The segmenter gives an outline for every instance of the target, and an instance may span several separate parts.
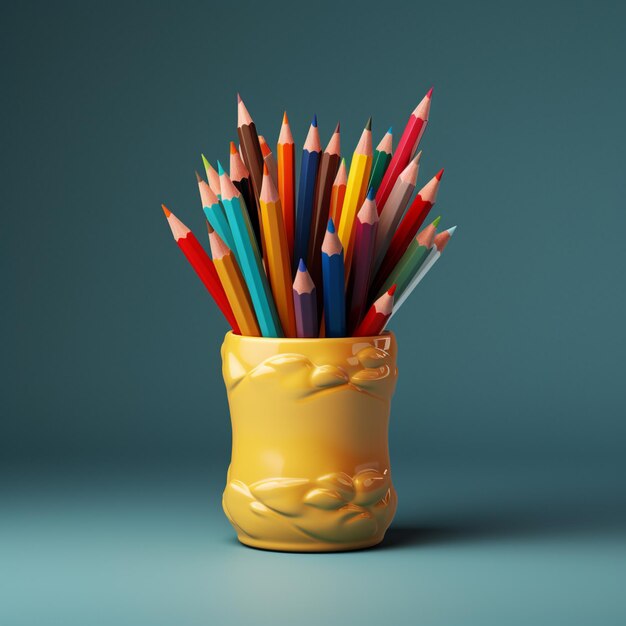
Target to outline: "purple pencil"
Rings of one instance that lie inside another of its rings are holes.
[[[371,187],[367,196],[356,217],[355,224],[355,241],[352,268],[348,288],[349,299],[348,328],[349,332],[353,331],[359,324],[366,310],[368,293],[376,241],[379,219],[375,197],[375,190]]]
[[[293,295],[296,323],[297,337],[302,338],[314,338],[318,337],[319,328],[318,323],[316,290],[314,284],[303,260],[301,258],[299,264],[293,284]]]

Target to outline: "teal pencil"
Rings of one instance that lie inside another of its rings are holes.
[[[240,268],[247,285],[262,335],[266,337],[280,337],[284,336],[268,281],[262,265],[260,254],[248,215],[247,209],[240,193],[236,188],[218,160],[222,201],[231,229],[235,248],[241,261]]]
[[[203,210],[209,223],[229,249],[234,252],[236,260],[239,264],[239,257],[234,245],[231,229],[224,210],[217,197],[205,180],[196,172]]]

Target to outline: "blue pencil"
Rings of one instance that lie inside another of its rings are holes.
[[[307,258],[317,174],[322,151],[317,124],[317,119],[314,115],[303,149],[299,182],[293,262],[295,269],[300,258]]]
[[[266,337],[284,337],[283,333],[267,277],[263,269],[260,254],[244,202],[240,193],[236,188],[218,161],[218,168],[223,205],[231,228],[235,248],[241,261],[240,268],[247,285],[262,335]]]
[[[202,179],[200,175],[196,172],[197,179],[204,213],[209,223],[229,249],[233,252],[239,265],[240,263],[239,257],[235,248],[231,230],[224,209],[219,200],[208,184]]]
[[[346,337],[346,327],[344,261],[344,252],[333,222],[330,218],[321,249],[325,331],[326,337]]]

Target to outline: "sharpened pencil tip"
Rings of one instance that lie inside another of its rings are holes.
[[[375,190],[373,186],[370,186],[370,187],[367,194],[367,199],[370,200],[374,200],[376,194]]]
[[[164,213],[167,219],[171,214],[171,210],[170,212],[164,204],[161,205],[161,206]]]
[[[230,143],[230,154],[234,154],[238,153],[238,151],[236,145],[232,140]]]
[[[340,122],[338,122],[334,132],[335,133],[333,134],[341,132],[340,131]]]
[[[370,116],[365,127],[365,130],[370,130],[371,132],[372,126],[372,117]]]
[[[388,295],[393,296],[395,293],[397,286],[397,284],[393,284],[387,292]]]
[[[298,271],[303,273],[307,271],[306,265],[305,264],[302,258],[300,258],[298,267]]]
[[[426,95],[426,98],[427,96],[430,100],[432,98],[433,90],[434,90],[434,86],[430,88]]]
[[[237,93],[237,101],[238,103],[242,102],[242,99],[239,93]]]
[[[441,218],[441,216],[438,216],[432,223],[432,224],[435,228],[439,225]]]
[[[329,218],[327,229],[329,233],[335,233],[335,226],[333,221],[332,218]]]
[[[286,111],[284,111],[283,117],[282,124],[286,125],[289,124],[288,116]]]
[[[441,180],[442,177],[444,172],[444,171],[443,167],[436,175],[437,180]]]
[[[196,170],[195,172],[196,178],[198,183],[202,182],[202,178]]]
[[[394,127],[390,126],[387,132],[387,134],[393,134],[393,128]]]
[[[311,123],[311,124],[313,127],[317,127],[318,125],[317,117],[316,114],[314,114],[313,119]]]
[[[218,172],[219,176],[221,176],[225,174],[225,171],[222,166],[220,161],[218,159],[217,164],[218,168]]]
[[[267,163],[264,162],[263,169],[263,176],[269,176],[269,172],[268,168]]]
[[[452,236],[456,230],[457,228],[456,224],[455,226],[452,227],[447,231],[450,236]]]
[[[206,224],[208,233],[209,235],[213,233],[214,231],[214,229],[208,220],[206,220]]]

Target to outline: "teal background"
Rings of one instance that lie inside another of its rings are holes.
[[[0,230],[3,281],[0,422],[0,623],[7,624],[364,624],[623,624],[626,544],[624,358],[626,350],[624,272],[626,100],[624,6],[616,2],[492,2],[364,2],[334,4],[168,2],[14,3],[0,9],[2,226]],[[431,84],[436,89],[425,139],[420,182],[446,167],[436,212],[460,228],[433,272],[393,321],[400,348],[400,379],[393,407],[390,448],[401,507],[382,549],[341,555],[283,555],[240,548],[221,512],[220,500],[230,449],[230,428],[218,352],[226,326],[173,242],[159,206],[163,201],[200,235],[203,225],[193,170],[201,168],[200,151],[225,163],[236,126],[235,93],[240,91],[260,130],[274,143],[285,107],[300,145],[316,112],[324,145],[340,119],[344,154],[350,155],[368,115],[373,115],[375,141],[393,123],[396,143],[408,115]]]

